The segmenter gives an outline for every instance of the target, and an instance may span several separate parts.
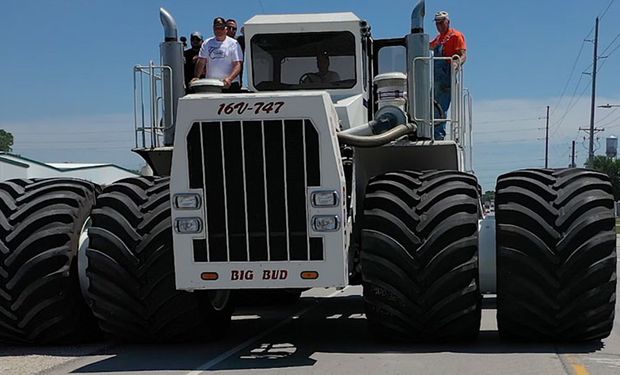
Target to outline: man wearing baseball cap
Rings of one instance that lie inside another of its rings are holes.
[[[435,57],[453,57],[453,63],[464,63],[466,59],[466,42],[463,33],[455,29],[450,27],[450,18],[448,12],[444,11],[440,11],[435,14],[434,21],[439,34],[430,44],[430,47],[433,51]],[[447,112],[450,105],[451,97],[451,63],[444,60],[436,60],[434,64],[434,84],[435,100],[443,111],[443,115],[435,111],[435,118],[446,117]],[[445,125],[445,121],[435,125],[435,140],[443,140],[446,134]]]
[[[186,87],[189,88],[190,81],[194,78],[195,66],[198,59],[198,54],[200,50],[203,40],[201,33],[196,31],[190,35],[190,40],[191,48],[184,51],[185,65],[185,79]]]
[[[203,42],[199,52],[193,79],[198,79],[204,71],[206,78],[217,79],[221,80],[224,84],[224,92],[240,92],[240,81],[239,77],[243,60],[243,55],[240,46],[236,40],[227,36],[227,30],[225,18],[220,17],[216,17],[213,22],[214,37],[212,37]]]

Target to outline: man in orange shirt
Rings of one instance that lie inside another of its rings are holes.
[[[433,51],[435,57],[452,57],[456,56],[460,57],[460,63],[464,63],[466,59],[466,43],[464,35],[459,31],[450,27],[450,21],[449,14],[443,10],[435,14],[435,22],[439,35],[430,43],[430,47]],[[445,117],[449,108],[451,99],[451,64],[444,60],[436,60],[434,66],[434,99],[441,108],[443,112],[443,116],[436,110],[434,118]],[[442,122],[435,125],[435,140],[444,140],[446,132],[445,127],[446,123]]]

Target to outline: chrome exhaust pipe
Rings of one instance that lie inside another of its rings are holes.
[[[164,31],[164,41],[160,45],[160,51],[161,65],[171,69],[164,69],[162,73],[163,77],[163,118],[164,146],[172,146],[174,142],[175,125],[177,109],[178,99],[185,95],[183,45],[178,39],[178,30],[176,22],[174,18],[167,10],[160,8],[160,18]]]
[[[424,23],[423,25],[425,14],[425,0],[420,0],[414,8],[412,12],[411,19],[411,33],[414,34],[423,33],[424,29]]]
[[[413,10],[411,18],[411,33],[407,35],[406,39],[407,47],[407,81],[408,103],[407,110],[410,121],[417,123],[417,134],[418,138],[427,139],[431,139],[433,134],[433,128],[431,122],[431,107],[432,109],[430,78],[431,67],[428,58],[430,57],[429,38],[428,34],[425,34],[423,25],[425,13],[425,0],[420,0]]]
[[[165,41],[177,41],[178,35],[178,30],[176,22],[174,18],[168,11],[163,8],[160,8],[160,19],[163,26],[164,27]]]

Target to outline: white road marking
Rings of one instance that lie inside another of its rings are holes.
[[[222,362],[251,344],[266,336],[292,321],[292,320],[297,319],[309,311],[317,307],[320,304],[314,304],[295,313],[274,326],[256,335],[233,348],[227,351],[197,367],[195,370],[187,373],[187,375],[198,375],[207,370]],[[326,296],[327,299],[335,296],[344,292],[348,287],[344,288]]]
[[[596,362],[600,364],[606,365],[607,367],[620,369],[620,359],[618,358],[607,358],[593,357],[589,357],[588,356],[587,361]]]

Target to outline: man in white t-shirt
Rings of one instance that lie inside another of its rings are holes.
[[[218,17],[213,20],[214,37],[210,38],[203,42],[198,57],[194,74],[196,80],[204,71],[206,78],[223,80],[225,92],[240,92],[240,76],[243,60],[243,55],[240,46],[236,40],[227,36],[227,30],[225,18]]]

